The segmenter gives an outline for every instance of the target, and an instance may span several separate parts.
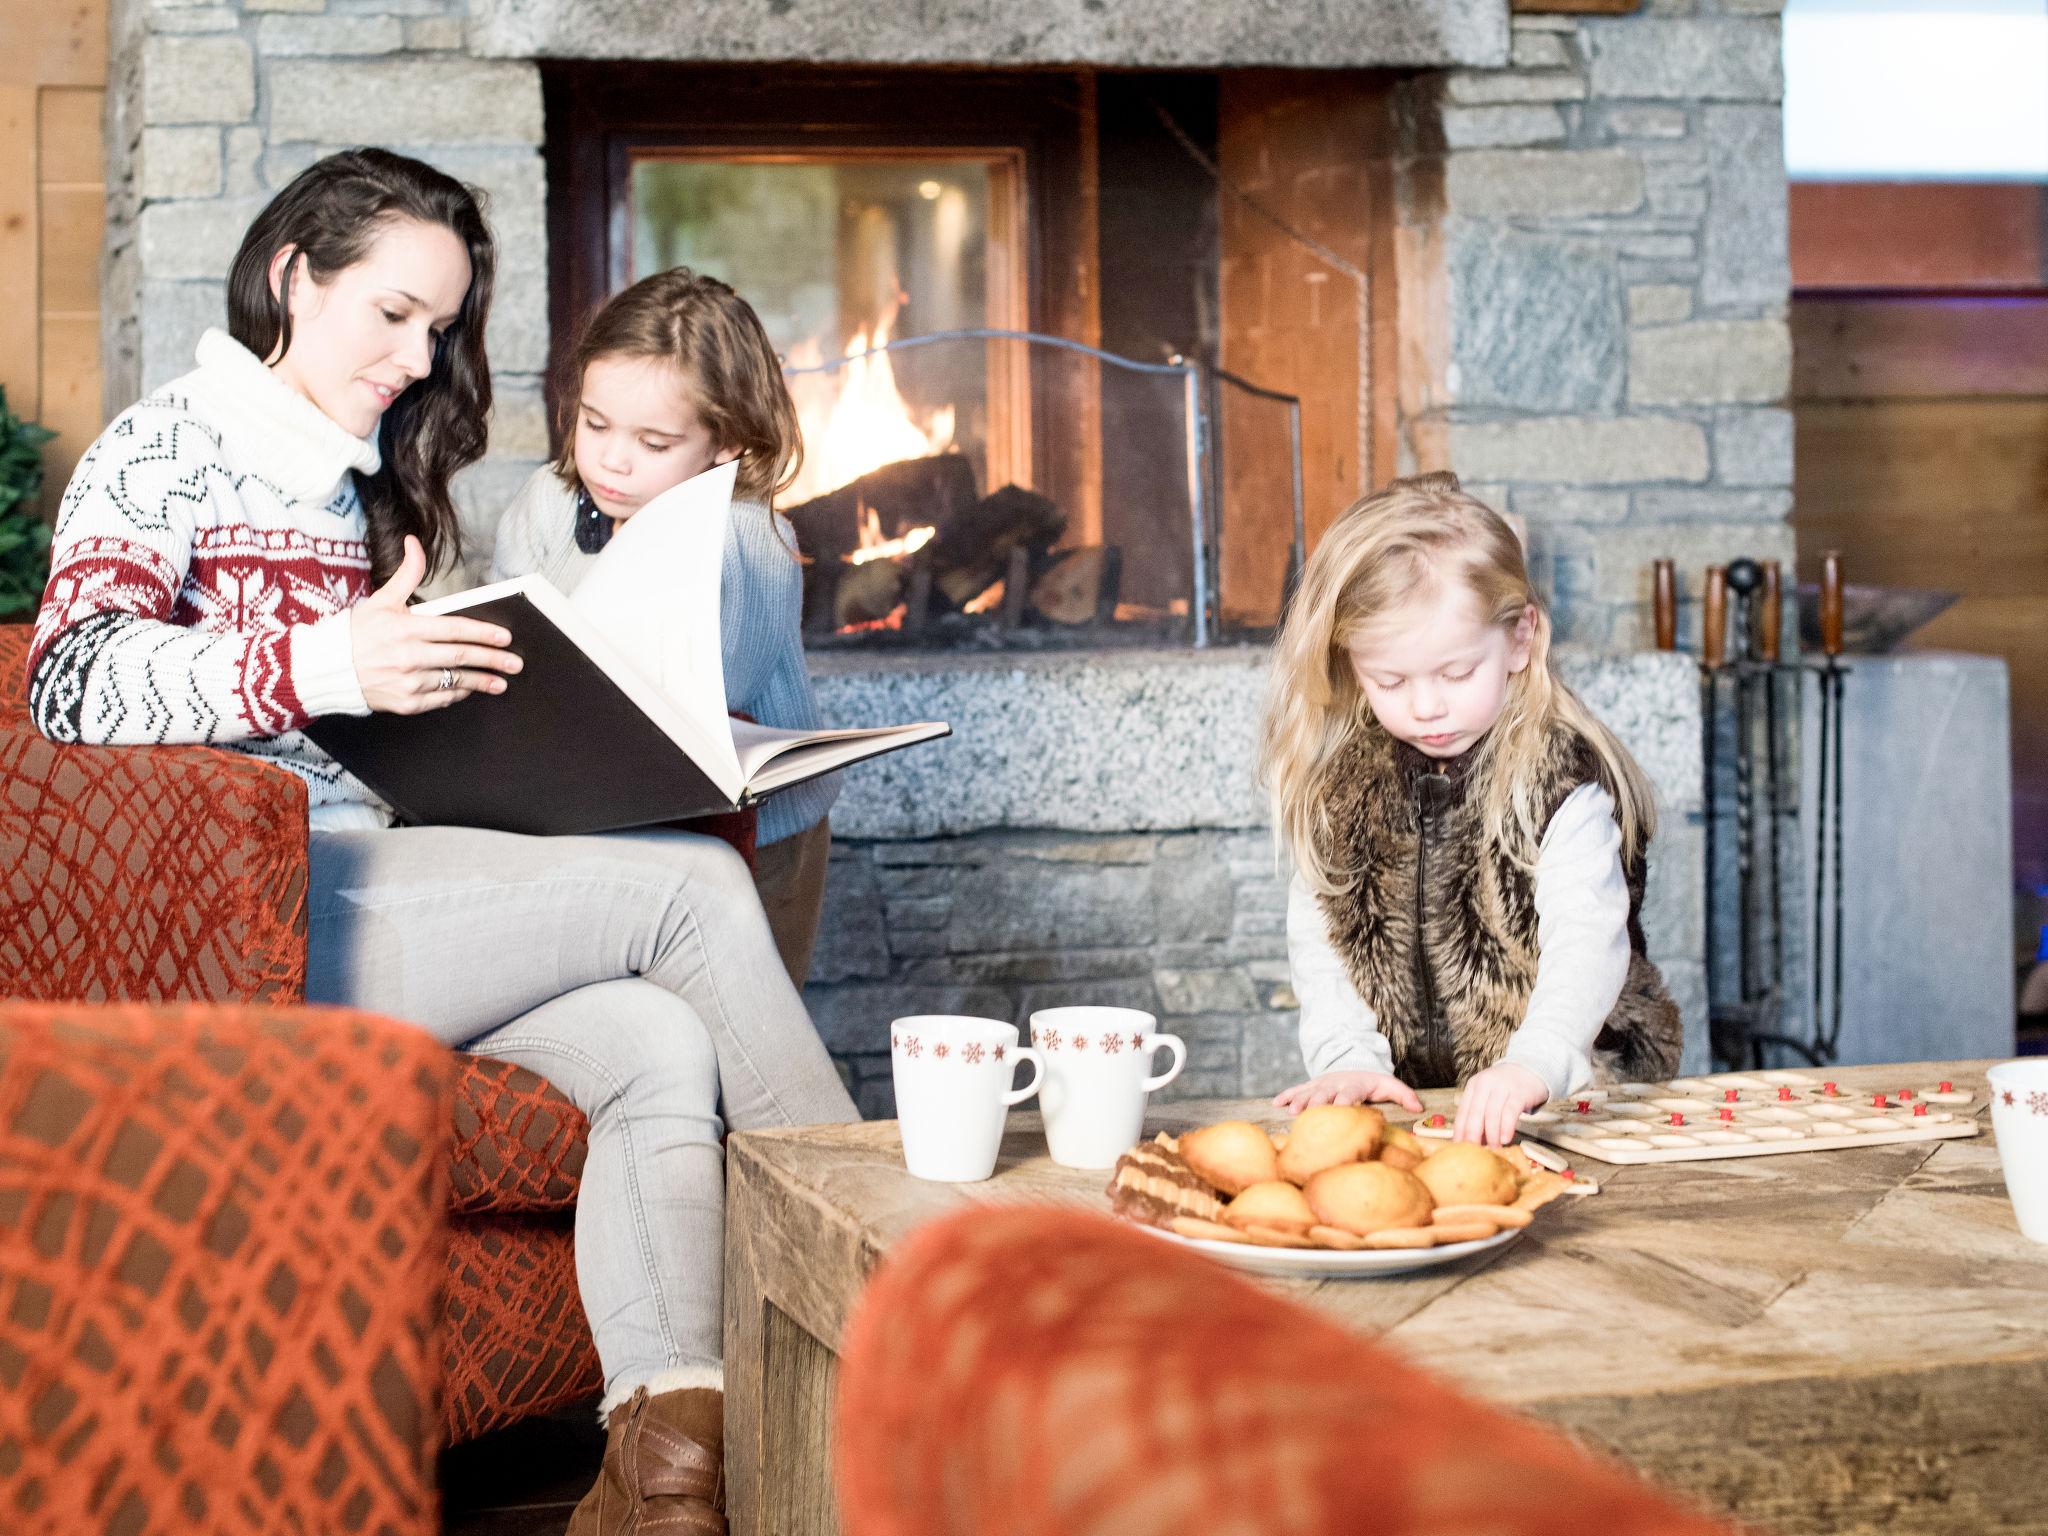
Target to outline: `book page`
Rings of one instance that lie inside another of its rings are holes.
[[[719,777],[742,778],[730,734],[722,666],[720,584],[730,507],[738,466],[736,461],[709,469],[653,499],[620,525],[577,587],[570,601],[611,646],[720,746]]]

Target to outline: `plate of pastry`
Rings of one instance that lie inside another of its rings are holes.
[[[1555,1153],[1521,1144],[1496,1149],[1420,1137],[1370,1107],[1328,1105],[1307,1109],[1281,1134],[1247,1121],[1229,1121],[1141,1143],[1119,1158],[1107,1190],[1114,1214],[1238,1267],[1269,1275],[1328,1277],[1399,1274],[1450,1263],[1509,1244],[1532,1224],[1541,1208],[1561,1196],[1597,1193],[1596,1186],[1576,1177]]]

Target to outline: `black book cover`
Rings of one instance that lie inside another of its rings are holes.
[[[523,594],[512,594],[464,608],[461,616],[499,624],[512,634],[511,649],[525,664],[502,695],[474,694],[450,706],[416,715],[325,716],[306,726],[306,734],[413,825],[460,825],[534,835],[576,835],[646,826],[735,808],[683,749],[658,727],[609,676]]]

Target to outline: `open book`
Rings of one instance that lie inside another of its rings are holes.
[[[326,716],[311,723],[306,734],[412,824],[469,826],[532,834],[575,834],[632,828],[744,807],[775,791],[876,755],[951,733],[943,722],[854,730],[785,731],[734,719],[726,711],[719,612],[720,573],[736,465],[709,470],[651,501],[619,528],[570,598],[539,575],[523,576],[418,605],[416,612],[469,616],[502,625],[525,664],[502,695],[479,694],[423,715]]]

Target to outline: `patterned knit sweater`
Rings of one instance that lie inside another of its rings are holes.
[[[107,744],[200,743],[234,747],[277,763],[305,779],[314,828],[388,826],[390,814],[370,791],[313,745],[298,729],[319,714],[367,712],[352,661],[349,607],[371,590],[366,523],[350,471],[373,473],[381,462],[375,441],[354,438],[221,331],[209,330],[197,348],[198,367],[123,411],[87,449],[63,497],[29,665],[30,706],[39,729],[54,741]]]

